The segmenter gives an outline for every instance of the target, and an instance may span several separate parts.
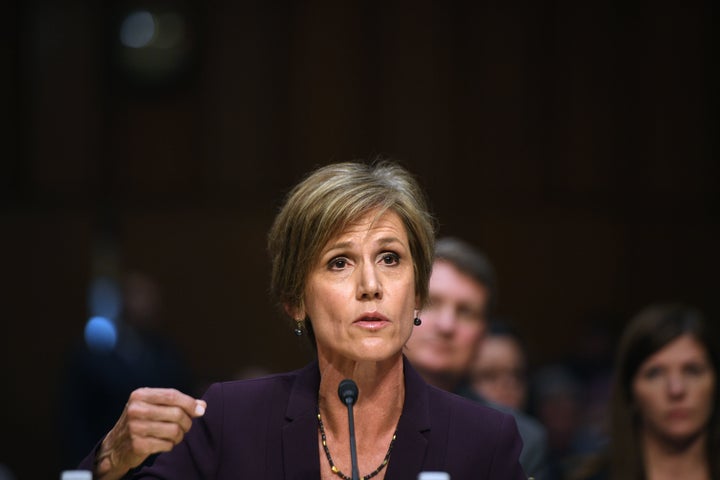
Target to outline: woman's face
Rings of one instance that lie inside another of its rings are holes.
[[[704,431],[707,425],[713,409],[714,392],[716,387],[716,376],[704,347],[692,335],[686,334],[679,337],[649,357],[642,363],[633,380],[632,387],[633,395],[641,416],[644,433],[672,443],[688,441]]]
[[[305,312],[312,322],[317,344],[318,356],[329,361],[382,361],[399,353],[412,332],[414,311],[418,301],[414,284],[414,268],[405,227],[399,216],[394,211],[388,211],[376,219],[377,211],[371,211],[328,242],[323,248],[315,264],[311,267],[305,287]]]
[[[471,368],[472,385],[479,394],[490,401],[519,410],[524,408],[526,398],[525,361],[524,354],[521,347],[515,339],[509,336],[501,335],[491,335],[485,337],[482,342]]]

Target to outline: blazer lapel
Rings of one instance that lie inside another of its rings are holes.
[[[419,375],[410,365],[407,359],[403,357],[404,363],[405,385],[405,397],[403,411],[398,424],[398,435],[388,465],[387,478],[407,478],[407,472],[420,472],[423,468],[428,442],[424,433],[430,430],[429,402],[425,383]]]
[[[285,480],[315,479],[320,477],[319,464],[317,409],[317,398],[319,386],[319,372],[317,362],[313,362],[300,371],[291,391],[286,412],[286,422],[282,430],[282,443]]]
[[[320,378],[317,361],[300,370],[291,392],[286,413],[286,422],[282,430],[282,443],[285,480],[320,479],[317,413],[317,398]],[[431,427],[427,386],[423,379],[410,365],[407,359],[403,357],[405,378],[405,398],[403,411],[398,424],[398,435],[388,464],[386,478],[406,478],[408,472],[421,472],[426,462],[428,440],[426,436]]]

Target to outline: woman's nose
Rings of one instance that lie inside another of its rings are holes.
[[[382,298],[382,288],[380,280],[375,269],[375,265],[367,261],[360,269],[360,277],[358,287],[358,297],[362,299],[378,299]]]
[[[686,389],[686,383],[684,378],[680,375],[669,375],[667,382],[667,390],[670,395],[674,397],[680,396],[684,394]]]

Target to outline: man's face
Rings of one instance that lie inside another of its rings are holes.
[[[480,341],[486,329],[486,319],[485,315],[489,294],[488,289],[460,271],[449,262],[439,260],[434,263],[429,285],[430,302],[427,308],[419,313],[423,324],[415,328],[407,345],[406,354],[417,368],[427,373],[458,377],[466,374],[473,359]]]

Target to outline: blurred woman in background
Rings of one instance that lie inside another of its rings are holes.
[[[611,441],[606,472],[582,478],[609,478],[616,480],[667,480],[672,479],[695,480],[720,480],[720,420],[718,416],[718,398],[717,377],[720,366],[718,349],[711,343],[715,340],[707,330],[707,325],[699,310],[680,305],[656,305],[649,307],[636,316],[627,327],[620,341],[616,367],[616,377],[611,407]]]
[[[525,411],[527,399],[527,359],[523,343],[519,335],[509,324],[496,320],[489,322],[488,328],[471,368],[471,375],[472,387],[479,396],[497,404],[519,411]]]

